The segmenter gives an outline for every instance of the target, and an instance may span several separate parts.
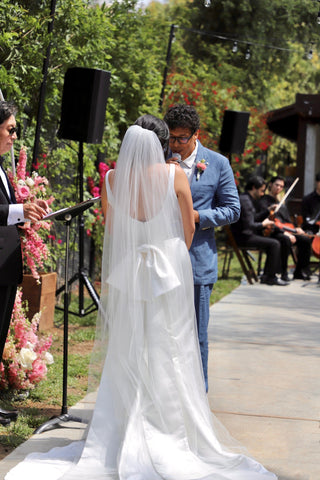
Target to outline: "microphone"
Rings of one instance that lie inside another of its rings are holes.
[[[177,159],[175,160],[179,163],[181,163],[181,155],[178,153],[172,153],[172,158]]]

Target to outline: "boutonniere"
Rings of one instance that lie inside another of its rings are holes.
[[[207,168],[208,162],[205,161],[205,159],[201,159],[196,165],[197,172],[196,173],[196,180],[198,181],[200,178],[200,176],[205,170]]]

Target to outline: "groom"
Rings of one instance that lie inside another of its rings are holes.
[[[216,227],[236,222],[240,214],[240,206],[238,194],[229,160],[225,157],[202,146],[198,139],[200,124],[199,116],[193,107],[185,104],[178,104],[170,107],[164,118],[170,130],[169,146],[174,158],[174,153],[178,153],[181,157],[180,165],[188,177],[193,200],[196,229],[191,247],[189,251],[193,270],[194,282],[194,296],[198,333],[206,390],[208,392],[208,332],[210,297],[213,286],[217,279],[217,252],[214,229]]]

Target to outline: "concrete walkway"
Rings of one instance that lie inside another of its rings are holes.
[[[280,480],[320,480],[320,285],[314,275],[311,282],[296,280],[286,287],[260,285],[242,285],[219,302],[213,307],[209,330],[210,338],[210,370],[209,401],[212,409],[234,437],[244,444],[252,455],[270,470],[277,474]]]
[[[315,275],[310,282],[295,281],[286,287],[260,285],[242,285],[211,308],[211,316],[209,328],[210,343],[209,370],[209,399],[212,410],[233,436],[246,446],[250,454],[270,470],[277,474],[280,480],[320,480],[320,284]],[[80,423],[66,422],[60,428],[35,435],[0,462],[0,480],[17,463],[32,451],[45,451],[54,446],[60,446],[82,437],[85,425]],[[69,410],[70,414],[84,417],[84,412],[92,409],[95,398],[90,396]]]

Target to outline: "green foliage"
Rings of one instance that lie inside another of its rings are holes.
[[[203,2],[198,1],[190,3],[179,0],[172,0],[168,6],[163,6],[176,26],[174,40],[172,44],[170,64],[164,104],[164,111],[171,103],[184,102],[194,104],[201,116],[201,141],[207,146],[217,149],[225,109],[250,112],[250,118],[245,152],[240,156],[233,155],[231,160],[238,186],[242,187],[247,176],[254,173],[267,176],[277,173],[285,174],[287,166],[295,166],[296,145],[280,137],[273,136],[266,125],[266,112],[295,102],[296,93],[318,93],[320,65],[317,50],[317,41],[318,26],[316,22],[317,9],[309,3],[293,0],[282,2],[275,0],[268,3],[260,1],[247,0],[243,2],[227,1],[214,1],[209,8],[205,8]],[[251,55],[250,60],[244,60],[244,51],[250,41]],[[240,40],[237,53],[232,53],[233,38]],[[306,52],[313,48],[313,56],[311,60],[306,58]],[[152,11],[160,17],[159,6]],[[271,46],[285,49],[279,51]]]
[[[203,1],[171,0],[167,3],[152,2],[146,9],[137,9],[137,0],[114,1],[109,5],[98,6],[87,0],[66,0],[57,3],[52,33],[49,33],[50,17],[50,2],[2,0],[0,8],[0,87],[6,99],[14,100],[19,106],[18,121],[22,127],[20,143],[33,150],[44,59],[49,55],[49,65],[45,88],[45,103],[42,121],[38,163],[42,163],[43,154],[47,155],[45,175],[49,178],[55,200],[54,209],[74,204],[79,200],[79,183],[83,182],[86,200],[90,195],[87,189],[87,177],[98,178],[97,167],[101,157],[107,162],[116,160],[121,140],[126,129],[142,113],[160,114],[158,108],[171,24],[176,24],[162,114],[172,102],[189,102],[195,105],[201,116],[201,140],[206,146],[217,149],[225,109],[251,112],[245,153],[231,160],[239,186],[251,171],[265,173],[284,172],[286,166],[295,165],[296,146],[285,139],[271,137],[265,123],[265,115],[268,111],[293,103],[296,93],[318,93],[320,85],[318,46],[317,4],[308,0],[246,0],[239,2],[232,0],[213,0],[209,8],[205,8]],[[78,177],[78,143],[57,138],[64,78],[67,69],[75,66],[107,70],[111,72],[111,82],[102,145],[84,144],[84,179]],[[52,241],[52,249],[60,259],[64,257],[63,225],[57,224]],[[103,228],[96,225],[94,239],[97,247],[96,258],[101,255]],[[86,212],[85,229],[90,229],[95,212]],[[306,60],[305,53],[309,48],[313,41],[313,60]],[[251,59],[245,62],[243,55],[248,44],[251,49]],[[238,53],[231,53],[234,38],[238,41]],[[72,234],[72,248],[77,249],[77,237]],[[279,51],[271,46],[284,48]]]

